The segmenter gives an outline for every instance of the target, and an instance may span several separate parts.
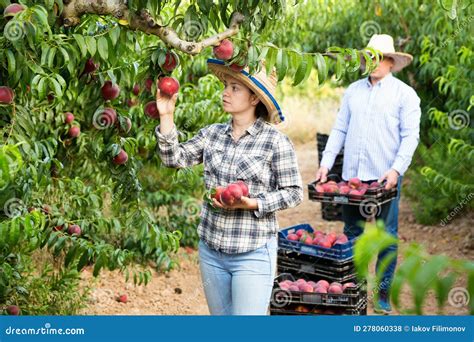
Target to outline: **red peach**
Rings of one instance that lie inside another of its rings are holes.
[[[136,96],[138,96],[140,91],[140,86],[139,84],[135,84],[132,90],[132,93]]]
[[[176,55],[173,53],[167,52],[166,54],[165,61],[162,66],[163,70],[164,70],[167,72],[171,72],[176,68],[177,62],[177,55]]]
[[[220,197],[222,193],[225,189],[226,188],[222,186],[218,186],[212,191],[211,196],[211,198],[215,198],[218,201],[220,201]]]
[[[342,186],[339,188],[339,192],[342,194],[348,194],[351,190],[352,189],[348,186]]]
[[[221,202],[229,206],[231,206],[235,203],[235,199],[232,195],[228,188],[227,188],[221,193],[220,200]]]
[[[121,303],[127,303],[128,299],[127,295],[125,294],[123,294],[117,297],[117,301]]]
[[[14,94],[13,90],[9,87],[5,86],[0,86],[0,104],[10,104],[12,103],[14,98]]]
[[[242,195],[246,197],[249,195],[249,189],[247,185],[244,181],[240,180],[239,180],[235,183],[239,185],[242,191]]]
[[[106,100],[112,100],[118,97],[120,93],[120,88],[117,84],[113,84],[112,81],[106,81],[103,86],[101,90],[103,98]]]
[[[71,235],[75,235],[80,236],[81,234],[81,228],[77,225],[74,224],[74,225],[69,226],[67,232]]]
[[[289,291],[294,292],[298,292],[300,291],[298,286],[296,285],[290,285],[288,289]]]
[[[324,288],[328,288],[330,284],[329,283],[328,281],[324,280],[319,280],[316,284],[316,285]]]
[[[288,234],[287,239],[291,241],[297,241],[299,239],[297,235],[295,234]]]
[[[161,94],[162,94],[170,97],[177,93],[180,87],[179,83],[175,78],[169,77],[164,77],[159,80],[158,85]]]
[[[355,189],[359,188],[361,184],[361,180],[359,178],[355,177],[350,179],[349,178],[348,184],[351,188]]]
[[[243,194],[241,187],[237,184],[230,184],[227,186],[227,190],[229,190],[230,194],[234,197],[236,201],[240,201]]]
[[[144,105],[144,113],[149,117],[153,119],[158,119],[159,117],[159,112],[156,103],[156,101],[150,101]]]
[[[128,159],[128,155],[122,148],[117,155],[113,158],[113,163],[117,165],[122,165],[126,163]]]
[[[348,288],[355,288],[356,286],[356,284],[352,282],[348,282],[350,283],[345,283],[342,288],[343,292],[344,291]]]
[[[69,112],[66,112],[65,115],[65,121],[64,119],[65,124],[69,124],[73,122],[74,118],[74,117],[73,113]]]
[[[327,288],[325,287],[320,286],[316,286],[313,291],[317,293],[327,293]]]
[[[334,284],[334,283],[330,285],[328,289],[328,293],[336,294],[340,294],[343,293],[343,290],[341,285],[339,284]]]
[[[16,316],[20,314],[20,308],[18,306],[14,305],[11,305],[7,306],[6,310],[9,315],[13,315]]]
[[[325,238],[319,242],[319,246],[323,247],[324,248],[330,248],[332,247],[332,243]]]
[[[375,181],[371,183],[370,182],[369,188],[372,189],[378,188],[381,184],[379,182]]]
[[[308,284],[300,284],[299,287],[300,291],[305,292],[313,292],[313,286],[312,286]]]
[[[299,238],[304,234],[308,232],[304,229],[299,229],[296,231],[296,234]]]
[[[231,58],[232,58],[233,52],[234,52],[233,45],[231,41],[227,39],[225,39],[221,41],[219,45],[213,48],[213,52],[216,58],[223,60],[227,60]]]
[[[5,18],[14,16],[18,13],[22,12],[24,9],[25,8],[21,5],[16,3],[14,3],[7,6],[4,11],[4,16]]]
[[[80,128],[77,126],[73,126],[69,129],[68,133],[69,137],[73,138],[77,138],[80,134]]]
[[[151,88],[152,88],[154,81],[153,83],[153,79],[149,78],[148,77],[145,81],[145,87],[148,92],[151,92]]]

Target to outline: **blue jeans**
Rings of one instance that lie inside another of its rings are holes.
[[[398,239],[398,221],[399,205],[401,189],[402,177],[399,177],[397,186],[398,190],[398,194],[396,198],[386,204],[382,205],[376,219],[380,219],[384,221],[386,231]],[[381,278],[380,278],[378,286],[381,291],[389,292],[397,262],[398,245],[394,244],[381,251],[378,256],[376,266],[377,275],[384,259],[387,255],[391,260],[386,267]],[[350,238],[358,236],[363,233],[364,225],[360,223],[365,221],[365,219],[360,212],[358,206],[343,205],[344,233]]]
[[[277,237],[275,236],[268,240],[265,245],[253,251],[235,254],[227,254],[211,249],[203,242],[199,241],[199,255],[201,275],[208,306],[211,315],[267,315],[276,269],[277,247]]]

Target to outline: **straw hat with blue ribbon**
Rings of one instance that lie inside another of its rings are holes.
[[[277,124],[285,120],[285,118],[275,97],[277,82],[276,72],[272,72],[269,76],[266,73],[265,67],[262,67],[260,71],[252,75],[249,74],[248,67],[239,72],[232,69],[226,65],[224,61],[216,59],[208,59],[207,61],[209,69],[223,82],[226,75],[234,78],[246,86],[255,94],[256,94],[265,106],[268,112],[267,121],[274,124]]]

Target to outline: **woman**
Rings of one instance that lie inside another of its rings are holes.
[[[224,186],[241,179],[249,186],[249,196],[231,206],[224,205],[214,199],[212,206],[204,203],[198,228],[201,277],[210,313],[214,315],[266,315],[276,270],[277,240],[278,226],[275,211],[299,205],[303,197],[302,183],[293,146],[290,140],[267,122],[278,122],[283,119],[278,104],[273,95],[277,78],[267,76],[263,70],[252,77],[245,71],[237,72],[224,65],[222,61],[210,59],[208,63],[209,68],[225,85],[222,97],[223,109],[233,117],[228,123],[210,125],[200,130],[196,136],[184,143],[178,143],[178,134],[173,121],[173,115],[177,94],[171,98],[162,97],[157,90],[157,105],[160,115],[160,124],[156,129],[159,153],[163,163],[170,167],[181,168],[203,163],[206,189],[211,189],[217,186]]]

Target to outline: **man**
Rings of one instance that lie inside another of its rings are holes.
[[[384,221],[386,231],[397,238],[398,232],[398,214],[401,180],[410,163],[419,141],[420,100],[413,88],[394,77],[391,73],[399,71],[411,63],[413,56],[395,51],[392,37],[385,34],[373,36],[370,40],[368,46],[383,53],[383,57],[378,66],[368,77],[352,83],[346,91],[333,129],[328,140],[317,176],[317,180],[326,181],[328,172],[340,150],[344,146],[343,177],[344,181],[357,176],[363,181],[386,181],[386,190],[397,186],[399,191],[397,198],[378,208],[376,218]],[[384,272],[378,285],[379,299],[374,305],[375,311],[388,314],[391,310],[389,291],[396,265],[397,246],[393,245],[381,252],[378,257],[376,269]],[[363,231],[363,223],[367,217],[366,212],[357,206],[343,205],[344,233],[350,237],[359,236]],[[382,266],[382,261],[385,256],[393,257],[388,266]]]

